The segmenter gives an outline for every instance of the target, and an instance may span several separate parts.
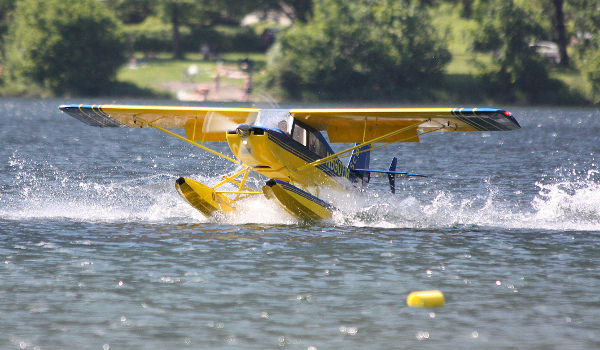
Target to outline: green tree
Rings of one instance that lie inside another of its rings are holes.
[[[600,39],[595,38],[588,45],[588,49],[583,54],[580,64],[583,76],[590,83],[591,87],[592,98],[594,103],[600,103]]]
[[[375,1],[364,0],[349,2],[341,0],[315,0],[312,19],[306,24],[298,23],[281,35],[277,43],[271,51],[265,81],[267,87],[289,98],[303,98],[307,93],[325,98],[386,97],[396,97],[399,91],[405,92],[438,83],[443,75],[443,68],[451,56],[441,41],[436,39],[436,34],[428,19],[425,10],[416,2],[408,0],[398,1]]]
[[[292,20],[307,23],[312,13],[313,4],[313,0],[251,0],[253,1],[245,0],[239,0],[235,1],[229,0],[216,0],[219,1],[224,1],[230,7],[240,8],[244,14],[250,13],[254,11],[268,11],[273,10],[284,14]]]
[[[600,0],[566,0],[566,16],[568,21],[572,23],[573,30],[581,34],[587,33],[590,34],[596,34],[600,29]]]
[[[0,36],[4,34],[6,31],[8,24],[10,16],[15,7],[16,1],[18,0],[0,0]]]
[[[12,15],[17,0],[0,0],[0,61],[3,56],[3,36],[6,34]]]
[[[105,91],[115,76],[117,69],[125,60],[124,52],[125,44],[118,23],[102,3],[96,0],[22,0],[17,3],[13,22],[10,27],[7,39],[7,69],[12,79],[27,79],[40,84],[56,94],[72,93],[77,94],[97,94]]]
[[[113,11],[117,18],[125,24],[135,24],[143,22],[149,16],[156,14],[157,8],[158,0],[138,0],[134,1],[128,0],[103,0],[107,7]]]
[[[496,0],[489,3],[483,10],[479,19],[480,25],[475,34],[474,50],[485,52],[493,52],[496,61],[493,67],[488,71],[483,76],[490,91],[510,99],[518,98],[533,101],[537,100],[549,86],[550,79],[545,63],[529,44],[535,41],[544,34],[542,28],[533,20],[531,15],[521,7],[515,5],[512,0]]]
[[[138,23],[146,20],[150,22],[154,21],[154,15],[170,27],[170,35],[171,51],[175,59],[183,59],[185,48],[189,49],[190,39],[190,32],[196,34],[196,39],[200,42],[207,41],[201,35],[211,32],[210,28],[218,24],[237,26],[246,14],[256,11],[268,12],[273,10],[278,11],[295,20],[305,22],[310,15],[312,7],[312,0],[256,0],[252,1],[246,0],[141,0],[137,1],[119,0],[105,0],[109,6],[118,16],[121,20],[127,23]],[[231,46],[220,43],[213,43],[214,46]],[[209,34],[208,38],[209,42],[211,38]]]
[[[565,23],[564,0],[551,0],[554,8],[554,13],[553,20],[556,38],[559,48],[560,60],[560,64],[565,67],[569,67],[570,61],[567,50],[568,42]]]
[[[420,0],[423,4],[431,6],[436,6],[441,4],[439,3],[450,3],[459,6],[462,17],[466,19],[470,19],[472,15],[473,11],[474,3],[480,0]]]
[[[540,39],[553,41],[558,45],[560,62],[560,66],[568,67],[570,63],[570,58],[567,50],[569,43],[567,29],[567,23],[569,12],[572,8],[568,4],[568,0],[519,0],[515,2],[519,7],[523,7],[532,17],[533,20],[539,24],[544,31]]]
[[[592,98],[595,103],[600,103],[600,10],[600,0],[568,0],[568,18],[571,23],[578,40],[576,47],[578,55],[578,65],[585,79],[590,83],[592,91]]]
[[[158,12],[164,21],[171,24],[172,28],[172,48],[173,58],[178,59],[183,59],[184,57],[181,41],[181,35],[180,28],[182,25],[197,26],[204,24],[206,11],[210,8],[209,4],[205,1],[185,0],[158,0]]]
[[[588,48],[588,40],[592,33],[597,33],[600,29],[600,0],[521,0],[517,3],[533,13],[535,20],[546,30],[545,39],[557,42],[559,48],[560,64],[565,67],[571,65],[571,58],[569,55],[568,48],[570,44],[570,38],[582,37],[589,37],[579,45],[579,51],[582,52]]]

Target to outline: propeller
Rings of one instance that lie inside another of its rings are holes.
[[[225,132],[231,129],[235,129],[238,124],[229,117],[214,111],[209,111],[204,119],[202,127],[202,133],[210,133]]]
[[[239,113],[234,114],[222,113],[218,111],[208,111],[203,120],[201,127],[199,122],[197,126],[196,135],[203,134],[222,134],[228,131],[236,130],[237,127],[241,124],[246,124],[251,125],[254,121],[256,117],[256,113],[249,111],[244,119]]]

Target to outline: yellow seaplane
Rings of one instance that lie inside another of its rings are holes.
[[[520,125],[510,112],[498,109],[454,108],[377,108],[355,109],[270,109],[113,105],[61,105],[60,110],[91,126],[108,127],[154,128],[180,139],[238,165],[240,169],[224,176],[222,181],[211,187],[189,178],[181,177],[174,182],[177,192],[195,208],[207,216],[219,213],[234,214],[239,201],[249,196],[262,195],[275,202],[292,215],[303,220],[329,219],[336,210],[333,193],[345,193],[364,190],[371,177],[389,177],[391,192],[395,192],[395,178],[425,176],[396,171],[396,157],[392,161],[390,168],[386,170],[369,169],[370,151],[397,142],[419,142],[421,136],[433,132],[504,131],[519,129]],[[206,146],[207,141],[227,141],[233,156],[224,155]],[[247,181],[252,171],[266,177],[262,188],[251,188]],[[339,152],[334,152],[329,143],[349,143],[355,145]],[[184,136],[168,129],[184,129]],[[340,160],[349,157],[347,165]]]

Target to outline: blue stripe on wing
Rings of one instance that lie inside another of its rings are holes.
[[[464,108],[452,110],[452,113],[457,119],[479,131],[506,131],[520,129],[520,126],[514,117],[508,112],[500,109],[480,108],[472,108],[470,109]]]
[[[103,127],[125,127],[125,124],[113,118],[102,110],[102,105],[77,105],[73,104],[71,105],[62,105],[58,108],[63,112],[73,117],[90,126]]]

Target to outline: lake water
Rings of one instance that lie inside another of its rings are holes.
[[[183,175],[213,184],[235,167],[185,143],[154,130],[92,128],[58,111],[59,104],[107,102],[113,101],[0,99],[0,349],[318,349],[587,349],[600,348],[600,113],[597,109],[509,108],[523,127],[514,132],[429,134],[418,143],[394,145],[372,155],[372,167],[386,169],[392,157],[399,157],[398,170],[430,175],[426,180],[398,180],[396,196],[389,193],[386,181],[375,179],[367,196],[352,195],[332,220],[311,224],[298,222],[260,196],[246,201],[239,216],[207,220],[181,200],[174,190],[174,179]],[[447,300],[444,308],[423,309],[407,307],[406,298],[411,291],[442,290]],[[152,101],[115,101],[119,103],[161,103]],[[226,153],[226,145],[214,145]]]

